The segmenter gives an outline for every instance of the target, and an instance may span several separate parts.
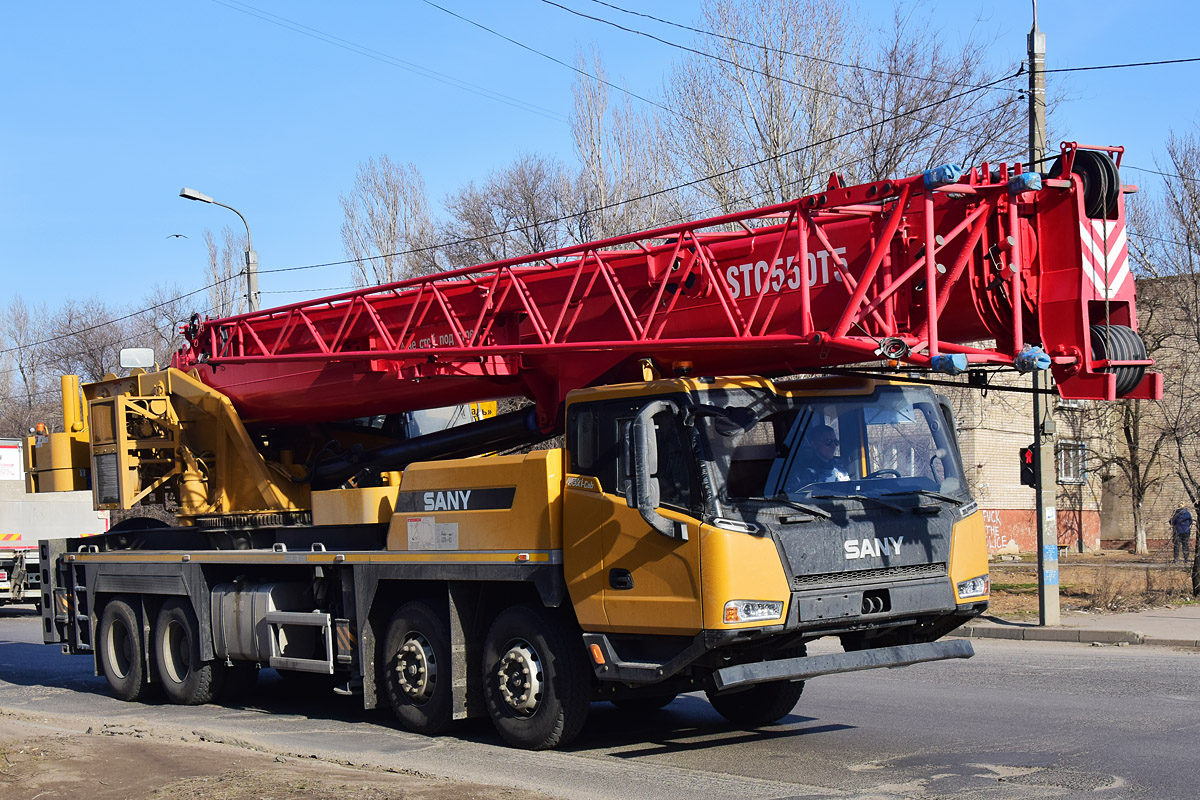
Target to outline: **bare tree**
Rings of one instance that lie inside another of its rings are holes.
[[[50,385],[51,372],[45,363],[42,349],[47,337],[47,322],[51,318],[44,305],[31,307],[19,296],[15,296],[4,311],[3,320],[0,324],[0,368],[5,374],[5,389],[0,414],[0,428],[6,436],[23,436],[35,422],[52,422],[52,416],[47,412],[54,407],[54,389]]]
[[[649,112],[635,109],[627,95],[614,105],[608,79],[598,54],[593,53],[591,59],[577,58],[577,66],[582,76],[573,87],[574,102],[570,119],[576,156],[580,164],[572,196],[573,207],[569,235],[579,243],[660,226],[678,218],[686,218],[693,209],[685,206],[688,194],[666,191],[671,178],[667,154],[666,132],[662,120]]]
[[[356,260],[353,272],[354,283],[361,286],[388,283],[437,271],[432,249],[434,234],[423,177],[415,166],[396,163],[384,155],[360,164],[353,188],[349,194],[340,196],[344,217],[341,232],[344,249],[348,257]]]
[[[451,266],[463,266],[516,257],[556,248],[566,244],[563,222],[568,204],[570,183],[560,162],[542,156],[522,155],[506,168],[493,172],[482,186],[471,182],[448,197],[445,204],[451,216],[440,229],[443,257]]]
[[[1158,330],[1162,339],[1156,357],[1164,362],[1165,390],[1161,406],[1163,421],[1173,444],[1174,470],[1193,505],[1200,514],[1200,472],[1194,465],[1200,449],[1200,376],[1194,363],[1200,350],[1200,185],[1193,177],[1200,168],[1200,138],[1195,130],[1181,134],[1172,131],[1167,140],[1165,162],[1158,164],[1166,176],[1161,194],[1141,199],[1132,206],[1130,245],[1151,280],[1139,283],[1139,309],[1150,299],[1160,308]],[[1192,569],[1193,594],[1200,595],[1200,550]],[[1142,333],[1149,327],[1143,319]]]
[[[1113,435],[1097,437],[1095,448],[1089,452],[1089,459],[1104,478],[1118,475],[1122,478],[1131,504],[1135,535],[1134,544],[1135,552],[1143,554],[1148,552],[1146,529],[1145,503],[1164,480],[1163,462],[1169,456],[1170,432],[1161,425],[1153,401],[1121,400],[1114,402],[1095,403],[1088,406],[1089,430],[1109,431]]]
[[[844,94],[847,56],[857,36],[845,3],[834,0],[712,0],[703,6],[703,27],[718,35],[699,38],[694,45],[705,56],[687,57],[676,65],[665,88],[665,104],[678,111],[679,119],[671,120],[670,154],[676,179],[699,180],[696,189],[724,212],[787,199],[817,186],[843,159],[847,145],[839,137],[855,125]]]
[[[172,354],[183,345],[183,338],[180,332],[181,326],[188,321],[192,309],[180,289],[173,285],[156,285],[143,301],[144,310],[137,314],[129,346],[151,347],[154,351],[156,363],[164,367],[169,364]]]
[[[130,342],[130,319],[111,309],[101,301],[95,298],[84,301],[67,300],[54,314],[48,329],[49,338],[42,348],[43,362],[57,375],[78,374],[84,382],[100,381],[109,373],[116,373],[119,368],[119,350]]]
[[[205,228],[203,237],[206,245],[208,258],[207,267],[209,315],[216,317],[226,317],[243,313],[247,308],[245,293],[245,266],[242,255],[247,248],[246,238],[244,234],[234,232],[231,227],[227,226],[221,230],[221,243],[217,242],[211,230]]]
[[[914,173],[944,163],[974,164],[985,158],[1012,158],[1026,151],[1024,100],[1015,87],[1002,84],[982,89],[1004,75],[1016,75],[1016,63],[1001,71],[987,67],[989,44],[973,35],[957,49],[951,49],[938,34],[932,13],[928,19],[914,19],[916,7],[897,2],[890,27],[879,31],[880,48],[865,48],[846,75],[846,92],[853,99],[848,108],[860,130],[851,136],[853,163],[846,171],[853,180],[870,181]]]

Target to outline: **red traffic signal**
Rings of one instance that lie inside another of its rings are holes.
[[[1031,445],[1020,449],[1020,484],[1035,488],[1037,483],[1036,479],[1034,447]]]

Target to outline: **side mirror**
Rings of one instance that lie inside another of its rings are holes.
[[[683,541],[687,539],[686,526],[682,523],[671,520],[658,513],[657,509],[660,503],[661,491],[657,476],[658,468],[658,445],[653,420],[654,416],[665,411],[678,415],[679,409],[675,403],[665,400],[656,400],[642,407],[632,422],[630,438],[625,447],[630,447],[632,479],[626,482],[625,490],[628,507],[637,508],[641,516],[653,529],[666,536]]]
[[[155,355],[153,349],[149,348],[122,348],[119,353],[119,364],[124,369],[131,369],[136,368],[147,369],[151,369],[155,367]]]
[[[936,397],[941,411],[947,425],[948,433],[948,437],[953,444],[958,445],[956,423],[950,401],[946,396],[939,394]]]

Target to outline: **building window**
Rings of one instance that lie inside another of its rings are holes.
[[[1086,482],[1086,466],[1087,446],[1085,442],[1070,440],[1063,440],[1058,443],[1056,450],[1057,460],[1057,483],[1062,484],[1082,484]]]

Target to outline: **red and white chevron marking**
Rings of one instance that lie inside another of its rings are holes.
[[[1091,281],[1101,299],[1111,299],[1115,297],[1130,274],[1128,251],[1125,225],[1122,221],[1102,220],[1081,220],[1082,256],[1082,267],[1085,274]]]

